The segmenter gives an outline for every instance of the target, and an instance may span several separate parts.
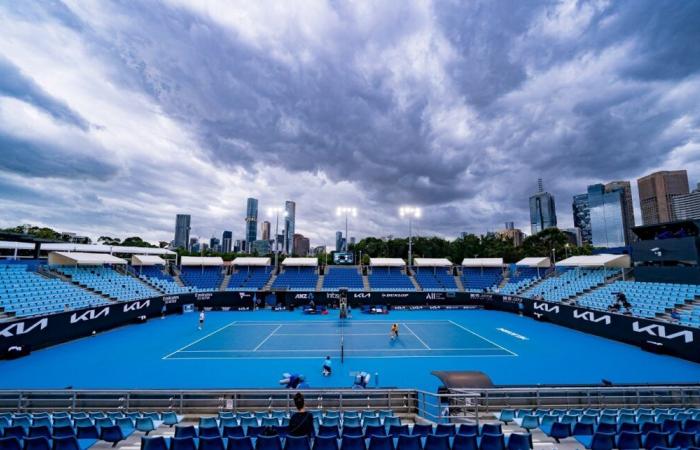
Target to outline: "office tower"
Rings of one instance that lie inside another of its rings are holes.
[[[349,245],[353,245],[353,247],[356,243],[356,238],[354,237],[350,237],[349,240]]]
[[[264,221],[262,225],[261,233],[262,235],[261,239],[264,240],[270,241],[271,239],[271,223],[268,221]]]
[[[291,254],[293,251],[293,238],[295,230],[295,202],[291,201],[285,201],[285,212],[286,214],[284,220],[284,250],[286,254]]]
[[[217,253],[221,251],[221,247],[219,239],[211,236],[209,246],[212,251]]]
[[[572,208],[573,214],[573,222],[575,227],[580,230],[582,244],[591,244],[591,230],[590,213],[588,201],[588,194],[587,193],[573,196]]]
[[[243,244],[241,240],[236,240],[234,241],[233,252],[235,253],[239,253],[243,251]]]
[[[502,240],[507,240],[512,242],[514,247],[518,247],[522,245],[525,237],[524,233],[520,229],[512,228],[507,228],[503,230],[496,232],[495,235]],[[511,224],[514,222],[506,222],[506,227],[509,223]]]
[[[300,234],[295,234],[293,238],[293,254],[299,256],[307,256],[310,250],[310,244],[309,239]]]
[[[254,198],[247,198],[246,219],[245,217],[246,225],[246,242],[251,243],[257,240],[257,229],[258,207],[258,200]]]
[[[626,245],[625,236],[623,198],[624,194],[622,189],[615,189],[608,192],[603,184],[595,184],[588,187],[588,202],[590,213],[590,219],[592,242],[593,247],[603,247],[607,248],[622,247]]]
[[[200,245],[198,240],[196,237],[192,237],[189,241],[189,251],[194,252],[196,253],[200,251]]]
[[[222,252],[225,253],[231,253],[231,252],[233,248],[232,236],[232,232],[230,231],[224,231],[222,237]]]
[[[258,256],[262,256],[266,255],[271,254],[271,248],[269,240],[257,240],[252,242],[250,246],[250,253],[257,254]]]
[[[534,235],[545,229],[557,226],[556,211],[554,197],[549,193],[544,191],[541,177],[538,181],[538,192],[529,198],[529,202],[531,226],[531,233]]]
[[[607,193],[617,191],[621,191],[622,213],[625,241],[626,245],[631,245],[636,238],[636,236],[631,229],[635,227],[634,211],[631,188],[631,185],[629,181],[613,181],[605,184],[605,192]]]
[[[672,204],[673,220],[700,220],[700,182],[697,187],[692,193],[682,195],[674,196],[672,200]]]
[[[575,241],[574,243],[571,239],[570,242],[575,244],[578,247],[582,246],[583,244],[582,234],[580,229],[576,227],[573,228],[570,228],[566,229],[567,237],[570,236],[575,236]]]
[[[184,214],[176,214],[175,236],[174,241],[176,248],[180,248],[189,249],[190,233],[191,228],[190,227],[191,216]]]
[[[514,228],[514,222],[510,221],[511,222],[505,222],[505,230],[513,230]]]
[[[343,243],[344,245],[343,239],[343,235],[342,231],[337,231],[335,235],[335,252],[339,252],[343,251],[344,248]]]
[[[689,194],[689,187],[687,171],[683,170],[675,171],[662,171],[653,173],[637,179],[640,201],[640,205],[643,224],[648,225],[671,221],[673,217],[672,206],[672,198],[678,195]]]

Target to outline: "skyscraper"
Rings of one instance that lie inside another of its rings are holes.
[[[625,236],[625,230],[623,216],[623,190],[617,188],[607,193],[604,184],[596,184],[588,186],[588,202],[590,213],[590,219],[592,242],[592,246],[609,248],[614,247],[622,247],[626,245]]]
[[[510,221],[511,222],[505,222],[505,230],[512,230],[516,227],[514,227],[514,222]]]
[[[675,171],[662,171],[653,173],[637,179],[640,201],[640,205],[643,224],[648,225],[671,221],[673,217],[672,206],[672,198],[678,195],[689,194],[689,188],[687,171],[683,170]]]
[[[271,223],[268,221],[264,221],[262,224],[261,235],[262,233],[262,240],[270,241],[271,239]]]
[[[335,252],[339,252],[343,251],[344,248],[343,235],[342,231],[337,231],[335,237]]]
[[[293,248],[293,254],[299,256],[308,256],[310,249],[310,243],[309,239],[300,234],[295,234],[293,238],[294,239]]]
[[[222,252],[225,253],[231,253],[233,245],[232,238],[232,232],[230,231],[224,231],[222,237]]]
[[[191,216],[186,214],[176,214],[175,234],[174,243],[176,248],[180,248],[189,249],[190,233],[191,228],[190,227]]]
[[[210,249],[214,252],[219,252],[221,251],[221,247],[219,239],[215,237],[211,237],[209,245]]]
[[[246,219],[245,217],[246,225],[246,242],[251,243],[257,240],[257,228],[258,206],[258,200],[254,198],[247,198]]]
[[[547,228],[557,227],[556,213],[554,197],[549,193],[544,191],[541,177],[538,181],[538,192],[530,197],[529,201],[531,225],[531,233],[534,235]]]
[[[675,196],[672,200],[673,220],[700,220],[700,182],[696,188],[692,193]]]
[[[286,254],[291,254],[293,251],[293,240],[295,229],[295,202],[289,200],[285,202],[285,212],[286,214],[284,220],[284,250]]]
[[[573,219],[574,227],[580,229],[581,239],[582,243],[589,244],[591,243],[591,230],[590,213],[588,201],[588,193],[576,195],[573,198],[572,208],[573,212]]]
[[[623,225],[626,245],[631,245],[636,238],[632,230],[635,226],[634,211],[630,181],[613,181],[605,184],[605,192],[621,191],[622,213]]]

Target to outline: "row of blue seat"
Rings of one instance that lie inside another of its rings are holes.
[[[313,439],[291,436],[284,438],[277,436],[240,437],[222,438],[218,437],[206,438],[181,437],[169,438],[162,437],[142,438],[141,450],[530,450],[532,446],[532,439],[530,434],[513,433],[507,438],[502,434],[466,435],[458,434],[453,437],[446,435],[429,435],[424,438],[417,435],[400,435],[396,438],[376,435],[367,438],[360,436],[345,436],[340,440],[330,436],[320,436]]]

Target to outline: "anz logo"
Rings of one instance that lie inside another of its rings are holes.
[[[555,314],[559,314],[560,310],[559,306],[557,305],[551,305],[547,303],[534,302],[532,307],[536,310],[538,310],[546,312],[550,312]]]
[[[125,304],[123,310],[123,312],[137,311],[150,306],[150,300],[148,300],[141,302],[137,301],[129,304]]]
[[[110,307],[106,307],[101,310],[91,309],[79,314],[80,313],[73,313],[70,317],[70,323],[72,324],[83,321],[88,321],[93,320],[100,317],[104,317],[108,316],[110,311]]]
[[[4,337],[9,338],[26,334],[36,329],[42,330],[46,328],[48,324],[48,318],[43,318],[32,324],[27,326],[27,322],[14,323],[0,330],[0,336]]]
[[[575,319],[579,319],[595,323],[603,322],[606,326],[611,324],[611,317],[606,314],[598,317],[591,311],[584,311],[580,312],[576,309],[573,310],[573,316]]]
[[[657,324],[652,324],[642,327],[638,321],[634,321],[632,327],[634,332],[641,333],[646,333],[652,336],[667,339],[674,339],[679,337],[683,337],[685,343],[690,343],[694,341],[693,332],[689,330],[685,330],[670,334],[667,334],[665,326]]]

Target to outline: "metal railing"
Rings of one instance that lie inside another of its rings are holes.
[[[639,386],[608,386],[527,387],[453,390],[443,393],[437,393],[411,389],[377,389],[355,390],[349,389],[303,390],[307,408],[325,410],[393,410],[398,416],[434,423],[458,423],[488,419],[503,408],[530,409],[641,408],[697,407],[700,403],[700,385],[643,385]],[[186,415],[198,415],[215,414],[221,411],[290,411],[294,410],[293,397],[297,391],[280,389],[270,390],[248,389],[244,390],[0,390],[0,411],[32,412],[45,411],[171,411]]]

